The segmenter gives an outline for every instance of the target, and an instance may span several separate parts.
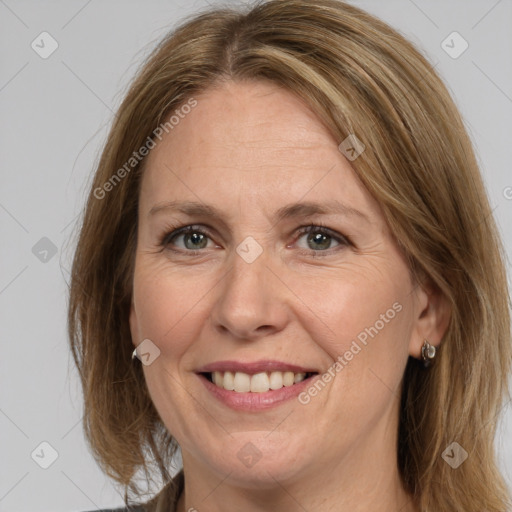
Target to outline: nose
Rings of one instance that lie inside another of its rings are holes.
[[[285,326],[289,317],[289,311],[287,304],[291,293],[279,277],[278,265],[272,265],[268,251],[264,251],[258,258],[250,263],[233,250],[226,274],[216,288],[216,299],[211,314],[214,327],[224,335],[228,334],[233,338],[247,340],[255,340],[281,331]]]

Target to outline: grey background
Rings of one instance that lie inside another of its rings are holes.
[[[66,300],[75,221],[81,209],[92,170],[107,133],[107,126],[142,58],[152,49],[157,40],[186,15],[206,6],[203,1],[44,1],[0,0],[0,170],[1,174],[0,207],[1,242],[0,247],[0,301],[2,353],[0,360],[0,511],[76,511],[123,504],[119,492],[101,472],[86,447],[81,428],[81,395],[66,340]],[[512,247],[512,182],[511,163],[512,73],[512,0],[439,1],[409,0],[351,2],[386,20],[423,49],[448,85],[464,117],[475,145],[490,197],[509,255]],[[512,486],[512,414],[510,406],[505,407],[496,444],[500,463],[508,482]],[[467,50],[455,60],[446,53],[440,43],[455,30],[470,44]],[[52,55],[44,60],[30,46],[43,30],[49,32],[59,45]],[[35,449],[40,462],[49,461],[50,450],[39,445],[47,441],[59,454],[49,469],[42,469],[31,456]]]

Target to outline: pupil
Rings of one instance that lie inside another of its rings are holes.
[[[329,245],[329,235],[326,235],[322,233],[318,233],[309,237],[309,240],[314,242],[316,244],[320,244],[321,248],[323,248],[327,249]],[[324,242],[322,245],[322,238]]]
[[[204,237],[202,234],[198,233],[193,233],[189,235],[188,236],[193,245],[196,245],[196,247],[192,249],[198,248],[196,244],[200,243]],[[204,244],[200,246],[204,248]]]

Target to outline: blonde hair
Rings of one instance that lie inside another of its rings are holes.
[[[410,42],[386,24],[358,8],[336,0],[273,0],[256,4],[244,11],[225,8],[211,9],[187,20],[157,46],[132,84],[116,116],[100,160],[88,198],[72,268],[69,305],[69,338],[84,393],[84,427],[87,440],[101,468],[114,480],[136,494],[135,475],[141,469],[150,480],[155,466],[165,483],[171,479],[168,469],[178,445],[160,419],[147,390],[141,366],[131,361],[132,344],[129,323],[139,190],[145,159],[132,168],[100,199],[97,192],[153,134],[166,117],[193,97],[226,80],[268,80],[303,98],[340,142],[353,133],[367,148],[351,165],[381,207],[394,236],[406,255],[417,284],[427,279],[446,295],[453,311],[434,366],[425,371],[410,357],[404,375],[398,441],[397,462],[405,490],[412,494],[421,510],[440,512],[503,512],[511,502],[508,490],[496,463],[494,444],[497,419],[505,397],[510,397],[507,385],[512,356],[508,292],[503,249],[470,140],[454,102],[432,66]],[[470,454],[462,465],[454,470],[440,455],[454,441]]]

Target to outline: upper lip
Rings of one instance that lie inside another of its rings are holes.
[[[291,371],[295,373],[317,373],[317,371],[313,369],[276,360],[262,360],[250,362],[244,362],[232,360],[224,360],[210,363],[201,367],[196,370],[197,373],[208,373],[216,371],[223,372],[229,371],[234,372],[241,372],[249,374],[254,374],[269,371],[280,371],[282,372]]]

